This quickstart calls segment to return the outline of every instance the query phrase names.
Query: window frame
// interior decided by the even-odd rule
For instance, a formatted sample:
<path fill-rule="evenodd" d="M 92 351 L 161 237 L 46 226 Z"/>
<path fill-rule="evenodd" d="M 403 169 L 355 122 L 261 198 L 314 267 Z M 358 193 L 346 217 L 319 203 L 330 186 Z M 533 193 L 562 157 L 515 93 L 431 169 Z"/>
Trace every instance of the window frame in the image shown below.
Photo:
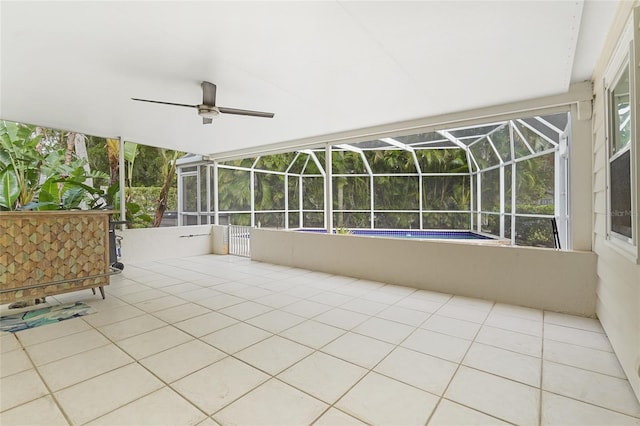
<path fill-rule="evenodd" d="M 638 94 L 640 73 L 636 72 L 635 61 L 639 57 L 638 50 L 640 43 L 635 43 L 637 24 L 640 17 L 640 9 L 637 8 L 630 19 L 610 61 L 604 76 L 605 128 L 606 186 L 606 241 L 636 264 L 640 259 L 640 247 L 639 243 L 640 222 L 638 216 L 638 191 L 640 187 L 638 180 L 638 148 L 637 137 L 640 120 L 640 108 L 638 108 Z M 612 163 L 623 156 L 629 151 L 629 165 L 631 208 L 631 238 L 612 229 L 612 200 L 611 183 Z M 630 143 L 623 148 L 613 153 L 612 145 L 614 141 L 614 114 L 618 113 L 615 107 L 613 93 L 623 74 L 628 71 L 629 75 L 629 97 L 631 129 L 630 134 Z"/>

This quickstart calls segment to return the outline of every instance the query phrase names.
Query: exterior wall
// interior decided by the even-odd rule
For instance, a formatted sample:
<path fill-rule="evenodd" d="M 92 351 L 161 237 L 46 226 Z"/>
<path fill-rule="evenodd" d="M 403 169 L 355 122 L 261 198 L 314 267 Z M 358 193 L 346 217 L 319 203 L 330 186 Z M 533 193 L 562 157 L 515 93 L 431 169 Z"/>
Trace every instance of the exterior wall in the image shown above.
<path fill-rule="evenodd" d="M 594 74 L 593 143 L 593 170 L 592 179 L 594 211 L 593 226 L 593 240 L 594 250 L 598 257 L 597 266 L 597 303 L 596 312 L 613 346 L 615 352 L 636 394 L 640 400 L 640 265 L 620 253 L 607 239 L 607 195 L 606 191 L 607 179 L 607 162 L 605 132 L 605 108 L 603 80 L 605 72 L 619 38 L 632 11 L 632 7 L 640 4 L 640 2 L 622 2 L 614 23 L 611 29 L 607 43 Z"/>
<path fill-rule="evenodd" d="M 532 248 L 491 246 L 447 242 L 392 239 L 345 235 L 320 234 L 262 229 L 251 229 L 252 260 L 310 269 L 324 272 L 454 294 L 487 299 L 505 303 L 588 316 L 595 316 L 596 258 L 592 252 L 574 252 Z"/>
<path fill-rule="evenodd" d="M 212 230 L 211 225 L 201 225 L 197 226 L 156 228 L 128 229 L 121 231 L 117 231 L 117 235 L 122 235 L 122 257 L 121 261 L 125 264 L 160 260 L 179 257 L 185 257 L 212 253 Z"/>

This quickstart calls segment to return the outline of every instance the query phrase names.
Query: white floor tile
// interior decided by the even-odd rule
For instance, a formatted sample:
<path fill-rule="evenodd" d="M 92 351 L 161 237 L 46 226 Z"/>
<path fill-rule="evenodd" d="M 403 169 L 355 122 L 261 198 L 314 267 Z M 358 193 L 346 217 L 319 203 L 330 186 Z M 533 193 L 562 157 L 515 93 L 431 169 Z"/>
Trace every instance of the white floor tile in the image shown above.
<path fill-rule="evenodd" d="M 171 295 L 167 295 L 162 297 L 138 303 L 135 304 L 136 307 L 146 312 L 152 313 L 155 312 L 181 305 L 187 303 L 184 299 Z"/>
<path fill-rule="evenodd" d="M 544 332 L 544 338 L 585 347 L 612 352 L 613 350 L 605 334 L 568 327 L 555 325 L 556 324 L 545 323 Z"/>
<path fill-rule="evenodd" d="M 323 414 L 313 425 L 316 426 L 364 426 L 367 424 L 337 409 L 332 407 Z"/>
<path fill-rule="evenodd" d="M 198 300 L 192 301 L 205 307 L 213 310 L 217 310 L 237 304 L 245 301 L 244 299 L 228 294 L 220 294 L 209 298 Z"/>
<path fill-rule="evenodd" d="M 118 341 L 159 328 L 166 326 L 165 322 L 149 314 L 147 314 L 101 327 L 97 329 L 111 340 L 114 341 Z"/>
<path fill-rule="evenodd" d="M 376 314 L 377 317 L 413 326 L 418 326 L 420 325 L 431 316 L 431 314 L 423 311 L 401 307 L 396 305 L 397 306 L 392 306 Z"/>
<path fill-rule="evenodd" d="M 527 355 L 537 357 L 541 357 L 542 349 L 542 338 L 489 326 L 483 326 L 477 336 L 476 341 L 485 344 L 502 348 Z"/>
<path fill-rule="evenodd" d="M 543 312 L 542 310 L 519 306 L 500 303 L 496 303 L 492 309 L 492 313 L 510 316 L 529 320 L 543 322 Z"/>
<path fill-rule="evenodd" d="M 26 349 L 34 364 L 38 366 L 80 353 L 110 343 L 104 336 L 94 329 L 70 335 L 30 346 Z"/>
<path fill-rule="evenodd" d="M 1 378 L 27 370 L 33 368 L 33 366 L 30 360 L 23 349 L 17 349 L 12 351 L 2 353 L 2 359 L 0 371 L 0 378 Z"/>
<path fill-rule="evenodd" d="M 491 312 L 484 324 L 490 326 L 507 330 L 513 331 L 538 337 L 542 337 L 542 322 L 529 320 L 507 315 Z"/>
<path fill-rule="evenodd" d="M 442 399 L 427 425 L 430 426 L 480 426 L 506 426 L 510 424 L 496 418 L 445 399 Z"/>
<path fill-rule="evenodd" d="M 471 344 L 470 340 L 463 339 L 423 329 L 418 329 L 401 344 L 401 346 L 430 355 L 434 356 L 455 362 L 460 362 Z"/>
<path fill-rule="evenodd" d="M 327 405 L 275 379 L 272 379 L 213 416 L 215 420 L 222 424 L 261 425 L 269 426 L 276 425 L 281 426 L 310 424 L 326 409 Z"/>
<path fill-rule="evenodd" d="M 578 316 L 546 311 L 544 314 L 544 322 L 547 324 L 552 324 L 595 332 L 600 333 L 604 333 L 602 326 L 598 320 L 593 318 L 587 318 Z"/>
<path fill-rule="evenodd" d="M 539 423 L 539 402 L 540 393 L 539 389 L 466 367 L 461 366 L 452 381 L 446 393 L 445 398 L 512 423 L 526 425 L 534 425 Z"/>
<path fill-rule="evenodd" d="M 318 349 L 324 346 L 338 337 L 345 333 L 345 330 L 334 327 L 311 320 L 299 324 L 279 334 L 287 338 L 311 347 Z"/>
<path fill-rule="evenodd" d="M 363 314 L 368 315 L 375 315 L 389 307 L 388 304 L 371 301 L 360 298 L 356 298 L 351 300 L 340 306 L 340 308 Z"/>
<path fill-rule="evenodd" d="M 229 354 L 235 353 L 267 338 L 274 334 L 245 323 L 238 323 L 231 326 L 202 337 L 201 340 L 210 344 Z"/>
<path fill-rule="evenodd" d="M 370 317 L 366 315 L 340 308 L 336 308 L 314 317 L 314 320 L 336 327 L 341 328 L 345 330 L 349 330 L 362 323 Z"/>
<path fill-rule="evenodd" d="M 52 391 L 56 391 L 129 364 L 135 361 L 114 344 L 109 344 L 97 348 L 44 365 L 38 369 L 42 377 Z"/>
<path fill-rule="evenodd" d="M 372 368 L 386 356 L 394 347 L 394 345 L 375 339 L 349 332 L 345 334 L 323 347 L 321 350 L 326 353 L 369 369 Z"/>
<path fill-rule="evenodd" d="M 444 305 L 444 301 L 440 302 L 410 295 L 396 303 L 394 306 L 417 310 L 427 313 L 433 313 L 437 311 Z"/>
<path fill-rule="evenodd" d="M 437 395 L 442 395 L 454 374 L 458 366 L 458 364 L 418 352 L 399 347 L 392 352 L 379 364 L 375 367 L 374 371 L 392 378 L 419 388 Z"/>
<path fill-rule="evenodd" d="M 269 376 L 246 364 L 231 357 L 228 357 L 179 380 L 170 386 L 206 413 L 210 415 L 224 407 L 270 378 Z"/>
<path fill-rule="evenodd" d="M 614 425 L 619 426 L 632 425 L 636 426 L 640 425 L 640 419 L 636 417 L 632 417 L 569 398 L 547 392 L 542 392 L 542 415 L 541 424 L 547 426 L 591 426 Z"/>
<path fill-rule="evenodd" d="M 89 425 L 120 426 L 141 426 L 146 425 L 151 426 L 162 425 L 195 425 L 207 417 L 204 414 L 174 391 L 168 388 L 163 388 L 126 405 L 107 414 L 89 423 Z"/>
<path fill-rule="evenodd" d="M 464 306 L 447 304 L 438 309 L 437 314 L 443 316 L 478 323 L 478 324 L 483 323 L 488 315 L 488 310 L 479 310 L 471 308 Z"/>
<path fill-rule="evenodd" d="M 58 338 L 85 331 L 90 330 L 90 326 L 79 318 L 76 318 L 68 320 L 24 330 L 20 331 L 15 334 L 18 338 L 23 346 L 27 347 L 28 346 L 56 339 Z"/>
<path fill-rule="evenodd" d="M 235 356 L 251 365 L 274 376 L 311 353 L 312 349 L 289 340 L 278 336 L 273 336 L 245 349 L 235 354 Z"/>
<path fill-rule="evenodd" d="M 353 299 L 353 297 L 332 292 L 328 291 L 316 295 L 307 299 L 309 300 L 335 307 L 339 306 Z"/>
<path fill-rule="evenodd" d="M 337 400 L 348 390 L 362 377 L 367 373 L 367 370 L 329 355 L 320 352 L 316 352 L 279 374 L 278 378 L 291 385 L 310 394 L 315 397 L 329 404 L 333 404 Z"/>
<path fill-rule="evenodd" d="M 557 363 L 568 365 L 620 378 L 626 379 L 626 376 L 614 352 L 603 351 L 551 340 L 544 340 L 543 356 L 545 360 L 553 361 Z"/>
<path fill-rule="evenodd" d="M 238 322 L 237 320 L 222 314 L 215 312 L 211 312 L 206 314 L 191 318 L 187 320 L 175 323 L 173 325 L 189 334 L 196 337 L 200 337 L 225 328 Z"/>
<path fill-rule="evenodd" d="M 227 356 L 223 353 L 207 344 L 197 340 L 193 340 L 188 342 L 148 357 L 141 360 L 140 363 L 152 372 L 166 383 L 171 383 L 196 371 L 212 364 Z"/>
<path fill-rule="evenodd" d="M 7 411 L 0 412 L 0 423 L 4 426 L 24 426 L 31 425 L 35 426 L 39 425 L 56 426 L 67 426 L 68 423 L 50 395 L 35 400 Z"/>
<path fill-rule="evenodd" d="M 255 302 L 269 306 L 276 309 L 289 305 L 296 302 L 301 299 L 287 294 L 281 293 L 277 293 L 269 295 L 265 296 L 254 299 L 254 303 Z"/>
<path fill-rule="evenodd" d="M 162 387 L 162 383 L 150 373 L 137 364 L 130 364 L 115 370 L 93 378 L 62 390 L 55 393 L 55 397 L 71 421 L 75 424 L 83 424 L 137 399 Z"/>
<path fill-rule="evenodd" d="M 535 387 L 540 387 L 541 373 L 541 362 L 540 358 L 533 357 L 515 352 L 479 343 L 473 343 L 463 361 L 463 364 L 474 368 Z"/>
<path fill-rule="evenodd" d="M 175 346 L 179 345 L 193 339 L 193 337 L 174 327 L 170 326 L 160 328 L 117 342 L 117 345 L 135 359 L 138 360 Z"/>
<path fill-rule="evenodd" d="M 300 323 L 306 320 L 305 318 L 278 310 L 274 310 L 247 320 L 248 323 L 273 333 L 279 333 Z"/>
<path fill-rule="evenodd" d="M 7 333 L 0 336 L 0 353 L 4 354 L 3 353 L 19 349 L 22 349 L 21 345 L 16 336 L 12 333 Z"/>
<path fill-rule="evenodd" d="M 403 341 L 406 337 L 414 331 L 415 327 L 396 322 L 378 318 L 370 318 L 352 330 L 353 332 L 361 334 L 394 344 L 398 344 Z"/>
<path fill-rule="evenodd" d="M 617 378 L 548 361 L 544 361 L 542 382 L 544 390 L 563 395 L 632 416 L 640 417 L 640 404 L 636 398 L 627 380 Z"/>
<path fill-rule="evenodd" d="M 437 404 L 438 398 L 428 393 L 375 373 L 370 373 L 342 398 L 336 403 L 336 407 L 370 424 L 381 425 L 424 425 Z"/>
<path fill-rule="evenodd" d="M 145 312 L 131 305 L 127 305 L 115 307 L 115 308 L 97 312 L 97 313 L 85 316 L 82 319 L 89 324 L 96 328 L 126 320 L 139 316 L 145 315 Z"/>
<path fill-rule="evenodd" d="M 162 291 L 157 289 L 149 288 L 149 289 L 132 293 L 117 296 L 122 300 L 128 303 L 132 304 L 136 304 L 141 302 L 158 298 L 168 295 Z"/>
<path fill-rule="evenodd" d="M 332 309 L 331 306 L 307 300 L 300 300 L 300 301 L 293 303 L 280 309 L 283 311 L 297 315 L 306 318 L 311 318 L 329 310 Z"/>
<path fill-rule="evenodd" d="M 39 398 L 48 394 L 46 387 L 34 369 L 30 369 L 4 378 L 2 380 L 2 386 L 0 394 L 0 411 L 4 411 L 22 404 Z"/>
<path fill-rule="evenodd" d="M 173 323 L 186 320 L 198 316 L 211 312 L 209 309 L 194 303 L 186 302 L 186 303 L 166 309 L 154 312 L 153 315 L 169 323 Z"/>
<path fill-rule="evenodd" d="M 473 340 L 477 334 L 481 326 L 480 324 L 468 321 L 460 320 L 434 314 L 427 319 L 420 327 L 429 330 L 438 332 L 444 334 L 469 340 Z"/>
<path fill-rule="evenodd" d="M 270 311 L 273 309 L 267 306 L 250 301 L 245 302 L 241 303 L 219 310 L 219 312 L 229 316 L 236 319 L 243 321 L 254 317 Z"/>

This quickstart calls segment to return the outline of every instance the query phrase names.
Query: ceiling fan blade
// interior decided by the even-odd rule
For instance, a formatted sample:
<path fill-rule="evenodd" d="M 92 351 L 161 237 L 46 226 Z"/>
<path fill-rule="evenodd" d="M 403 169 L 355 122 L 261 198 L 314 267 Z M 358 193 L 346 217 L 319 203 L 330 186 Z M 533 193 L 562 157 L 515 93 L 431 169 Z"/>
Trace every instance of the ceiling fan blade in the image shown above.
<path fill-rule="evenodd" d="M 213 119 L 211 118 L 204 117 L 202 118 L 203 124 L 211 124 L 213 121 Z"/>
<path fill-rule="evenodd" d="M 135 101 L 139 101 L 153 103 L 168 105 L 186 107 L 196 108 L 199 106 L 197 105 L 192 105 L 175 103 L 160 101 L 142 99 L 134 98 L 130 98 Z"/>
<path fill-rule="evenodd" d="M 216 85 L 207 81 L 203 81 L 201 85 L 203 92 L 203 104 L 209 106 L 215 106 L 216 96 Z"/>
<path fill-rule="evenodd" d="M 230 114 L 241 115 L 259 117 L 270 118 L 274 118 L 274 113 L 257 111 L 238 109 L 232 108 L 218 107 L 219 113 Z"/>

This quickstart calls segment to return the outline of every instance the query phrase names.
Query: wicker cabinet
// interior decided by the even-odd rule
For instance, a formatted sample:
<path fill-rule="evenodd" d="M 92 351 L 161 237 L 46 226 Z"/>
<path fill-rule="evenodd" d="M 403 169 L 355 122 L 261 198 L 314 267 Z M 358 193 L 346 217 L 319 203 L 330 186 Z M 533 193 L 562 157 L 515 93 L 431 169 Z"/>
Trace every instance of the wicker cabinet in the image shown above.
<path fill-rule="evenodd" d="M 109 284 L 109 211 L 90 210 L 84 211 L 21 212 L 0 212 L 0 304 L 32 299 L 84 289 L 101 288 Z"/>

